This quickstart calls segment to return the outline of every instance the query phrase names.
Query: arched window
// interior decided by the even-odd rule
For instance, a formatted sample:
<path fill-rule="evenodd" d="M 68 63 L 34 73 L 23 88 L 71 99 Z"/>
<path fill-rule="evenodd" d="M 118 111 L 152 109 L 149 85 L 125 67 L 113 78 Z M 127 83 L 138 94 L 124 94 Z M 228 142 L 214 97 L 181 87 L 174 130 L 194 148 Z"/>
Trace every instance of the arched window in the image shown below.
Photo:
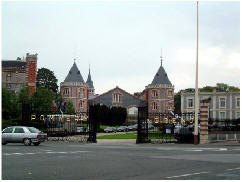
<path fill-rule="evenodd" d="M 133 106 L 128 109 L 128 114 L 131 115 L 137 115 L 138 113 L 138 108 L 135 106 Z"/>

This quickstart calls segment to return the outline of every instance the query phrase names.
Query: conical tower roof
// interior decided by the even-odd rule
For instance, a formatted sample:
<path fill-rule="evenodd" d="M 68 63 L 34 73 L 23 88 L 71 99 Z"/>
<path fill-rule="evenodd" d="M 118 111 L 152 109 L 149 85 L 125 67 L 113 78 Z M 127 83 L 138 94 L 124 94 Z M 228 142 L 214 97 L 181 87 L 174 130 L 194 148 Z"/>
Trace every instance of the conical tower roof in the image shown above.
<path fill-rule="evenodd" d="M 162 65 L 162 61 L 161 59 L 161 64 L 159 69 L 154 77 L 152 82 L 151 85 L 155 85 L 162 84 L 172 85 L 169 79 L 165 70 Z"/>
<path fill-rule="evenodd" d="M 82 76 L 75 62 L 74 63 L 65 79 L 64 82 L 80 82 L 84 83 L 83 77 Z"/>
<path fill-rule="evenodd" d="M 90 69 L 89 67 L 89 72 L 88 77 L 86 82 L 89 86 L 89 88 L 94 88 L 92 79 L 91 78 Z"/>

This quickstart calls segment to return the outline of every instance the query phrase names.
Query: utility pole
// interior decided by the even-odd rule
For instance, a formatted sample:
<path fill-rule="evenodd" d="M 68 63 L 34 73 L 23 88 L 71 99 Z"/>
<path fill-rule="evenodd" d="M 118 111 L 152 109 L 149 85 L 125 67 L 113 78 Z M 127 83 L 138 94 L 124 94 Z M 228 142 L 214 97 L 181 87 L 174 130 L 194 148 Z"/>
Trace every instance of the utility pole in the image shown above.
<path fill-rule="evenodd" d="M 198 116 L 199 106 L 198 89 L 198 0 L 197 3 L 197 38 L 196 55 L 196 72 L 195 89 L 195 116 L 194 133 L 194 145 L 197 145 L 199 143 L 198 138 Z"/>

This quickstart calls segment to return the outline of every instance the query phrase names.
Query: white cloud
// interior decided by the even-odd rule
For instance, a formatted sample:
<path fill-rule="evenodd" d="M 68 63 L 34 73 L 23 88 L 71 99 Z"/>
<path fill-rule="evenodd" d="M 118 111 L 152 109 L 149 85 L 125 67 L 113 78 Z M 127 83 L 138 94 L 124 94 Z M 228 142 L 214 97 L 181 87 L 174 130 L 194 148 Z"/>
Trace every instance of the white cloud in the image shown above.
<path fill-rule="evenodd" d="M 203 87 L 207 85 L 215 86 L 217 82 L 218 83 L 222 82 L 231 85 L 235 86 L 239 86 L 240 82 L 240 68 L 239 64 L 240 58 L 240 54 L 237 52 L 230 52 L 220 47 L 207 47 L 199 49 L 199 87 Z M 195 88 L 195 71 L 196 53 L 194 49 L 188 48 L 183 48 L 176 51 L 175 56 L 175 62 L 180 63 L 175 66 L 170 75 L 171 80 L 175 86 L 176 91 L 186 88 L 191 87 Z"/>

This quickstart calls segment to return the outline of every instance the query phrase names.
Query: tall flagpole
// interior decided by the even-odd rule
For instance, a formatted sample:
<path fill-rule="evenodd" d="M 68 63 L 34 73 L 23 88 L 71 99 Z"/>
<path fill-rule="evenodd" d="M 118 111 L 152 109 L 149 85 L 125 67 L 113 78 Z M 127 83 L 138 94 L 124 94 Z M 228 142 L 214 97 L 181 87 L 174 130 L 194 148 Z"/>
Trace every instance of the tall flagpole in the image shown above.
<path fill-rule="evenodd" d="M 197 39 L 196 54 L 196 74 L 195 89 L 195 118 L 194 133 L 194 145 L 197 145 L 199 143 L 198 138 L 198 117 L 199 105 L 198 90 L 198 0 L 197 3 Z"/>

